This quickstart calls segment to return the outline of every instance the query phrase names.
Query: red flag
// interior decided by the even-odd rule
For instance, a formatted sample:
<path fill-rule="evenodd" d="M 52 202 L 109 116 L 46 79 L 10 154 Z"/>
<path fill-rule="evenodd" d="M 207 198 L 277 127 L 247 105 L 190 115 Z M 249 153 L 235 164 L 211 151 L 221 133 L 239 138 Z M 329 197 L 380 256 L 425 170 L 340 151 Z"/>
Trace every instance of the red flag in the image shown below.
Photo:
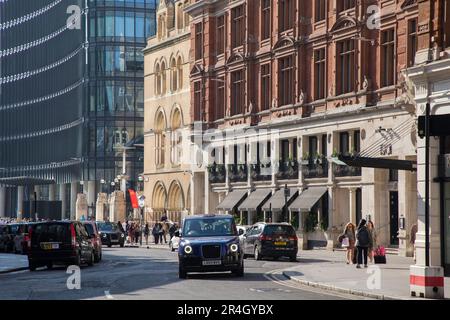
<path fill-rule="evenodd" d="M 128 191 L 129 191 L 131 201 L 132 205 L 132 206 L 134 209 L 138 209 L 139 208 L 138 201 L 136 193 L 133 189 L 129 189 Z"/>

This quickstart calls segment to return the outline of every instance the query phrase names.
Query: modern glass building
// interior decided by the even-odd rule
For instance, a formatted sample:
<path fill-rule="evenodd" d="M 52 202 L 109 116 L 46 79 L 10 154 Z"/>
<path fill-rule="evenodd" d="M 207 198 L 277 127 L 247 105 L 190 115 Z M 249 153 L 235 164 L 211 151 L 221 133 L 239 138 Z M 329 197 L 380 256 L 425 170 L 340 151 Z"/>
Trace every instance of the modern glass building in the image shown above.
<path fill-rule="evenodd" d="M 85 157 L 83 176 L 82 180 L 91 182 L 88 188 L 93 187 L 93 180 L 97 191 L 108 191 L 111 183 L 118 175 L 122 174 L 123 162 L 123 145 L 129 144 L 143 136 L 144 104 L 144 81 L 143 77 L 144 61 L 142 50 L 146 45 L 146 38 L 155 34 L 155 28 L 157 0 L 123 0 L 119 1 L 89 0 L 89 30 L 88 69 L 89 84 L 87 90 L 87 129 L 85 133 L 84 153 Z M 126 170 L 129 186 L 133 187 L 137 181 L 137 177 L 143 170 L 143 150 L 127 150 L 126 155 Z M 105 186 L 99 184 L 103 179 Z"/>
<path fill-rule="evenodd" d="M 130 145 L 143 134 L 143 57 L 142 50 L 146 44 L 146 38 L 155 33 L 155 11 L 159 0 L 0 0 L 0 215 L 13 216 L 22 210 L 21 205 L 35 190 L 39 199 L 63 201 L 63 214 L 73 213 L 77 194 L 81 189 L 88 190 L 89 205 L 95 202 L 96 194 L 103 189 L 100 181 L 111 182 L 117 175 L 122 173 L 122 145 Z M 143 169 L 142 152 L 137 150 L 128 150 L 126 161 L 126 171 L 131 187 Z"/>

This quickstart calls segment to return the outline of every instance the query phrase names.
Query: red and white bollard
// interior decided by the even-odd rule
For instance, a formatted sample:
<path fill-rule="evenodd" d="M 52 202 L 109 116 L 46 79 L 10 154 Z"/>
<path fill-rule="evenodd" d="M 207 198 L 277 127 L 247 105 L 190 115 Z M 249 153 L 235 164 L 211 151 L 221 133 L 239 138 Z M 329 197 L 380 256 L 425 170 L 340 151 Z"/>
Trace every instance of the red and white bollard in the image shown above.
<path fill-rule="evenodd" d="M 443 268 L 439 267 L 431 267 L 412 265 L 410 268 L 410 290 L 411 296 L 416 297 L 435 299 L 444 299 L 444 277 Z"/>

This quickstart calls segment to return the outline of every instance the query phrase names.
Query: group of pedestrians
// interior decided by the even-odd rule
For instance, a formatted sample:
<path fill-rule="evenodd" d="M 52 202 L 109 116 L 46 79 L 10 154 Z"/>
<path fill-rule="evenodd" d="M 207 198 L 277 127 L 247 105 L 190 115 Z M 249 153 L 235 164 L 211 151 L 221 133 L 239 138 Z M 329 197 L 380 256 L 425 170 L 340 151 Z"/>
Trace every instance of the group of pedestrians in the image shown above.
<path fill-rule="evenodd" d="M 340 235 L 339 239 L 343 247 L 347 249 L 346 254 L 347 264 L 356 264 L 356 268 L 360 268 L 363 263 L 366 269 L 368 265 L 368 259 L 372 264 L 374 257 L 374 252 L 377 247 L 377 234 L 373 222 L 362 219 L 357 227 L 351 222 L 346 225 L 343 234 Z"/>
<path fill-rule="evenodd" d="M 137 222 L 131 222 L 128 220 L 122 223 L 119 220 L 118 225 L 120 229 L 121 227 L 121 231 L 126 234 L 127 238 L 127 241 L 131 244 L 138 244 L 140 240 L 141 234 L 141 225 Z"/>

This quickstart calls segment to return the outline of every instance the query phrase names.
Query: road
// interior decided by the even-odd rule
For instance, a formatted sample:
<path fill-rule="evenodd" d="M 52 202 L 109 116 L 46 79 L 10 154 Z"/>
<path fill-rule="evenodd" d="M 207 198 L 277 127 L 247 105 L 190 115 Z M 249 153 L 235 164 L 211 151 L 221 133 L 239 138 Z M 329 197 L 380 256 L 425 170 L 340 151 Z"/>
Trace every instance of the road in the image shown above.
<path fill-rule="evenodd" d="M 244 299 L 257 300 L 293 300 L 312 299 L 316 300 L 343 299 L 355 299 L 355 297 L 337 294 L 301 286 L 283 276 L 279 271 L 293 266 L 291 261 L 256 261 L 251 258 L 245 260 L 245 276 L 241 279 L 228 274 L 192 274 L 185 280 L 180 280 L 177 273 L 178 269 L 177 254 L 164 249 L 128 248 L 103 248 L 103 261 L 92 267 L 81 267 L 81 289 L 67 289 L 67 282 L 70 275 L 66 273 L 66 267 L 56 267 L 52 270 L 41 268 L 34 272 L 24 271 L 0 275 L 1 288 L 0 293 L 0 299 L 51 299 L 65 300 L 63 299 L 138 300 L 144 299 L 157 300 L 191 299 L 198 300 L 240 300 Z"/>

